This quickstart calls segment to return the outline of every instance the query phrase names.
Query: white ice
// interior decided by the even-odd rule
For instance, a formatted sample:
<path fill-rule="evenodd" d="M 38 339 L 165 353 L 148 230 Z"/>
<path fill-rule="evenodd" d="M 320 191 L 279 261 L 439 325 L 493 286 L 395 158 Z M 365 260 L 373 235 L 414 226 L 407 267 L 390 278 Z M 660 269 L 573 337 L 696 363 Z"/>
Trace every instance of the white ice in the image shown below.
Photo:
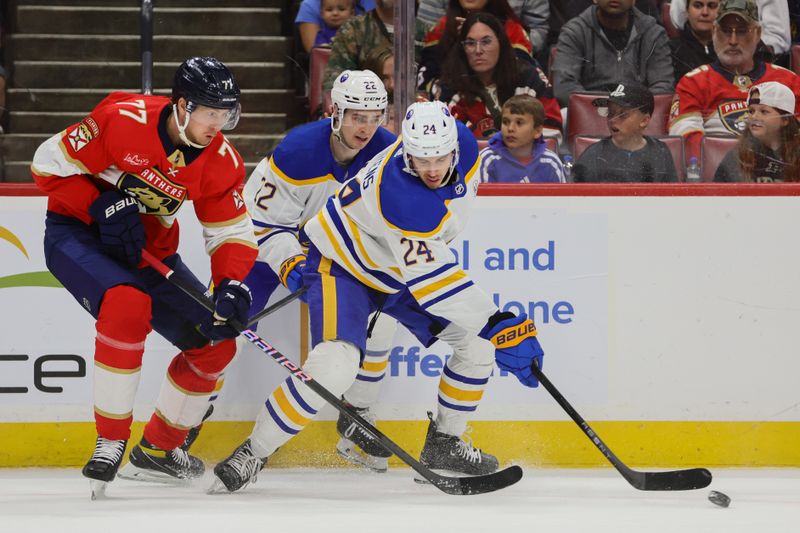
<path fill-rule="evenodd" d="M 410 469 L 394 469 L 382 475 L 356 470 L 275 469 L 263 471 L 257 483 L 236 494 L 209 496 L 203 492 L 211 480 L 210 474 L 192 486 L 178 487 L 120 480 L 109 485 L 106 501 L 90 501 L 88 483 L 76 469 L 0 469 L 0 532 L 203 533 L 261 533 L 308 532 L 321 533 L 400 532 L 583 533 L 628 532 L 733 533 L 740 532 L 781 533 L 800 532 L 800 469 L 713 469 L 714 481 L 708 489 L 684 492 L 638 492 L 613 470 L 556 470 L 527 468 L 520 483 L 495 493 L 475 496 L 449 496 L 430 486 L 414 484 Z M 724 492 L 733 499 L 730 508 L 720 508 L 706 500 L 710 489 Z"/>

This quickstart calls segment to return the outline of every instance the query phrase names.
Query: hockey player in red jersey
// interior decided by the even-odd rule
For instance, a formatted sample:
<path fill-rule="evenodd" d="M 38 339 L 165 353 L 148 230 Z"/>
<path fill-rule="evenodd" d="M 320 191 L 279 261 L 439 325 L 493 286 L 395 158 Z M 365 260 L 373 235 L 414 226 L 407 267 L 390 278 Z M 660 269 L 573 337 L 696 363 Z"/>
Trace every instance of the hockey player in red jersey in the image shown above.
<path fill-rule="evenodd" d="M 82 473 L 92 481 L 93 494 L 102 492 L 118 471 L 130 432 L 134 400 L 139 380 L 145 338 L 153 328 L 180 350 L 169 366 L 153 413 L 120 476 L 138 479 L 185 480 L 203 475 L 204 463 L 179 448 L 190 428 L 200 423 L 217 379 L 236 352 L 235 331 L 226 321 L 232 317 L 245 323 L 252 296 L 242 281 L 252 267 L 257 253 L 253 228 L 241 195 L 245 170 L 242 159 L 220 131 L 235 127 L 239 117 L 239 88 L 225 65 L 213 58 L 196 57 L 186 60 L 175 73 L 172 98 L 112 92 L 85 119 L 48 139 L 36 150 L 32 166 L 33 178 L 48 197 L 44 248 L 48 267 L 82 306 L 96 318 L 94 385 L 94 412 L 98 437 L 94 452 Z M 141 249 L 146 249 L 200 289 L 206 288 L 187 268 L 176 253 L 180 233 L 175 215 L 185 200 L 192 200 L 194 211 L 202 225 L 206 249 L 211 259 L 215 307 L 213 316 L 141 262 Z"/>
<path fill-rule="evenodd" d="M 754 54 L 762 34 L 756 0 L 722 0 L 711 34 L 718 60 L 711 64 L 702 66 L 688 73 L 678 82 L 670 113 L 669 134 L 685 137 L 687 162 L 691 157 L 700 158 L 700 147 L 703 136 L 708 134 L 738 136 L 745 130 L 748 113 L 746 102 L 749 89 L 752 85 L 769 81 L 776 81 L 790 88 L 797 98 L 798 104 L 795 113 L 800 112 L 800 78 L 792 72 L 781 67 L 754 59 Z"/>

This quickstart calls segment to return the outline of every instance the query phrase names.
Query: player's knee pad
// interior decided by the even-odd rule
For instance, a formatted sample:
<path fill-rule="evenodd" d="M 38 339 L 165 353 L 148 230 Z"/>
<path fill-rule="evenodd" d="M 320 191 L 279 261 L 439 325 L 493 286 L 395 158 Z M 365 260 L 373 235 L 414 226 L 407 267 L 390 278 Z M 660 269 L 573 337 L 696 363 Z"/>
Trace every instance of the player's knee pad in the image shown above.
<path fill-rule="evenodd" d="M 137 288 L 127 285 L 118 285 L 107 290 L 104 295 L 97 320 L 97 331 L 102 334 L 116 341 L 125 342 L 142 342 L 152 328 L 151 324 L 152 314 L 152 301 L 149 295 Z"/>
<path fill-rule="evenodd" d="M 388 351 L 391 347 L 397 328 L 397 321 L 392 317 L 383 313 L 380 313 L 374 323 L 369 337 L 367 340 L 367 350 L 370 352 L 375 352 Z M 372 319 L 372 314 L 370 317 L 370 324 Z"/>
<path fill-rule="evenodd" d="M 307 360 L 302 369 L 337 397 L 341 396 L 350 386 L 354 381 L 358 371 L 360 359 L 360 352 L 358 348 L 349 342 L 341 341 L 325 341 L 316 345 L 309 355 Z"/>
<path fill-rule="evenodd" d="M 201 348 L 186 350 L 183 353 L 189 366 L 195 374 L 205 379 L 212 380 L 216 380 L 236 355 L 238 345 L 235 339 L 228 339 L 221 342 L 213 344 L 210 343 Z"/>

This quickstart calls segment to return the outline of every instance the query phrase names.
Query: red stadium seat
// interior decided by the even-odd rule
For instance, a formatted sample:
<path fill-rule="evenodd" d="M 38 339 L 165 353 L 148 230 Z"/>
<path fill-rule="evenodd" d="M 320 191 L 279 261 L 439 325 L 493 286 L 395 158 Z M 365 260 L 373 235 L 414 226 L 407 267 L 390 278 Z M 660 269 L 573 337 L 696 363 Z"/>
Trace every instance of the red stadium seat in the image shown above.
<path fill-rule="evenodd" d="M 720 163 L 727 153 L 737 145 L 738 137 L 704 136 L 701 147 L 701 178 L 702 182 L 712 182 L 716 171 Z"/>
<path fill-rule="evenodd" d="M 800 75 L 800 44 L 796 44 L 791 46 L 791 65 L 792 69 L 796 74 Z"/>
<path fill-rule="evenodd" d="M 572 148 L 575 137 L 579 135 L 584 136 L 605 136 L 609 133 L 607 125 L 606 118 L 599 116 L 596 108 L 592 103 L 595 99 L 607 96 L 607 93 L 574 93 L 570 95 L 568 106 L 567 125 L 567 146 Z"/>
<path fill-rule="evenodd" d="M 479 150 L 483 150 L 484 148 L 488 147 L 488 139 L 481 139 L 477 141 Z"/>
<path fill-rule="evenodd" d="M 680 29 L 675 28 L 672 22 L 669 14 L 670 10 L 670 2 L 662 2 L 661 7 L 661 11 L 662 23 L 664 27 L 669 38 L 674 38 L 680 36 Z M 684 0 L 677 0 L 682 1 Z"/>
<path fill-rule="evenodd" d="M 650 122 L 644 132 L 646 135 L 657 136 L 662 136 L 668 134 L 668 121 L 671 105 L 674 95 L 670 94 L 654 94 L 654 109 Z"/>
<path fill-rule="evenodd" d="M 596 142 L 597 142 L 604 138 L 600 136 L 588 136 L 580 135 L 575 137 L 574 142 L 573 155 L 574 161 L 577 161 L 580 156 L 588 147 Z"/>
<path fill-rule="evenodd" d="M 679 182 L 684 182 L 686 178 L 686 174 L 684 150 L 683 138 L 679 136 L 658 136 L 657 138 L 667 146 L 671 153 Z"/>
<path fill-rule="evenodd" d="M 309 110 L 310 116 L 314 117 L 319 107 L 323 103 L 322 88 L 325 69 L 331 54 L 331 49 L 323 47 L 316 47 L 311 49 L 310 60 L 309 99 Z"/>

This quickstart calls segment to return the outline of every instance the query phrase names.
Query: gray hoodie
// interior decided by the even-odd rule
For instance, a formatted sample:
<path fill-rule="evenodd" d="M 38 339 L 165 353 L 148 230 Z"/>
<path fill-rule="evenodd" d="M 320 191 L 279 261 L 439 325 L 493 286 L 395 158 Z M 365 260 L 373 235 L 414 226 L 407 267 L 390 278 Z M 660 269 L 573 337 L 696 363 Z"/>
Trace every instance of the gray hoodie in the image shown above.
<path fill-rule="evenodd" d="M 575 18 L 566 23 L 562 28 L 557 45 L 557 51 L 552 71 L 555 95 L 562 107 L 567 105 L 570 93 L 577 92 L 612 90 L 617 84 L 632 80 L 642 83 L 654 93 L 668 93 L 674 91 L 674 73 L 670 55 L 669 40 L 663 27 L 659 26 L 655 19 L 633 8 L 631 12 L 633 23 L 628 43 L 621 52 L 615 49 L 602 30 L 596 16 L 596 6 L 592 6 Z"/>

